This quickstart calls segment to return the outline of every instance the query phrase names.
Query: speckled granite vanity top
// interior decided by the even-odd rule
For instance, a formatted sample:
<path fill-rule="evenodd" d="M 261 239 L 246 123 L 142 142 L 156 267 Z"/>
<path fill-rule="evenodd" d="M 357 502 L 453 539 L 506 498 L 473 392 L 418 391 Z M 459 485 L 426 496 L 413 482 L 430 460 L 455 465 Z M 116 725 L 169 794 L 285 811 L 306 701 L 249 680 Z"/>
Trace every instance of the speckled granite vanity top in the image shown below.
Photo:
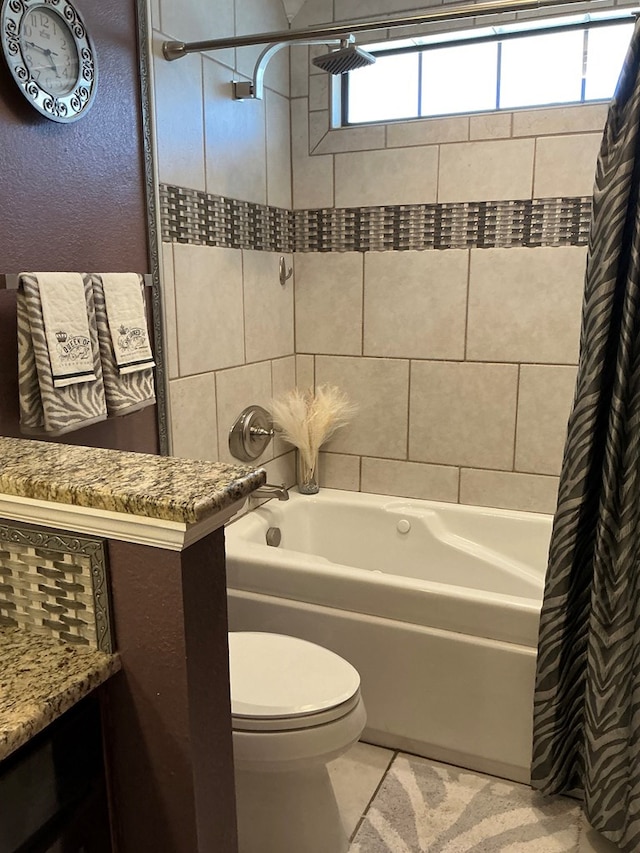
<path fill-rule="evenodd" d="M 198 522 L 222 510 L 245 497 L 265 482 L 266 474 L 262 469 L 218 463 L 20 439 L 0 437 L 0 492 L 11 495 L 187 523 Z"/>
<path fill-rule="evenodd" d="M 0 628 L 0 760 L 6 757 L 120 669 L 120 662 L 118 656 L 68 644 L 21 628 Z"/>

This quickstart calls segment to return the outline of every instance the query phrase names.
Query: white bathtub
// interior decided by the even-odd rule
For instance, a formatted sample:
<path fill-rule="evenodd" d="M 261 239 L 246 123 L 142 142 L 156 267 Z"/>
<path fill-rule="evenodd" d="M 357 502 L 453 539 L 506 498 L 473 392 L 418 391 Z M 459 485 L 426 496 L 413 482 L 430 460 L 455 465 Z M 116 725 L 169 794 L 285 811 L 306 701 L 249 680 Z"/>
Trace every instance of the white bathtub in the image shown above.
<path fill-rule="evenodd" d="M 529 781 L 532 700 L 538 623 L 552 516 L 322 489 L 316 497 L 291 492 L 289 502 L 274 501 L 228 525 L 226 533 L 229 613 L 231 630 L 266 630 L 287 633 L 320 643 L 345 657 L 360 671 L 368 721 L 364 739 L 380 745 L 404 750 L 520 781 Z M 267 528 L 278 527 L 283 535 L 279 548 L 266 546 Z"/>

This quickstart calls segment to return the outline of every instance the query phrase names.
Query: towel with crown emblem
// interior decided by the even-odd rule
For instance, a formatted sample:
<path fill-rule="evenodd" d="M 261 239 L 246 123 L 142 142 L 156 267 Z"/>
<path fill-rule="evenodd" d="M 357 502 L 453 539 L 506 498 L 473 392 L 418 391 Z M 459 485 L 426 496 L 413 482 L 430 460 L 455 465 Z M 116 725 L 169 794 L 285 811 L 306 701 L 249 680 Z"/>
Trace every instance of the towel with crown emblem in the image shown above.
<path fill-rule="evenodd" d="M 18 320 L 18 371 L 21 432 L 30 435 L 46 434 L 59 435 L 106 419 L 107 415 L 92 288 L 79 273 L 21 273 L 17 298 Z"/>
<path fill-rule="evenodd" d="M 110 417 L 128 414 L 155 403 L 154 376 L 153 371 L 154 363 L 148 333 L 142 276 L 136 273 L 93 273 L 90 277 L 94 298 L 99 342 L 107 406 Z"/>
<path fill-rule="evenodd" d="M 97 276 L 101 280 L 107 319 L 116 366 L 121 375 L 135 372 L 154 367 L 146 320 L 142 281 L 137 273 L 103 273 Z"/>

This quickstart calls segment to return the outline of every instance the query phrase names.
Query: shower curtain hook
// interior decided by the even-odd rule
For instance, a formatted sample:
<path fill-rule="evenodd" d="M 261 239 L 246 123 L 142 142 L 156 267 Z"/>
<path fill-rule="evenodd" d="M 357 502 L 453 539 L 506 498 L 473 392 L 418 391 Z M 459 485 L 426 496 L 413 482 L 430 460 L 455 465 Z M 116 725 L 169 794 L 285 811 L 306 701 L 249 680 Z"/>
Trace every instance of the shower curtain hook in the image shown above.
<path fill-rule="evenodd" d="M 286 262 L 284 256 L 281 256 L 279 260 L 279 278 L 281 286 L 284 287 L 287 281 L 293 274 L 293 268 L 289 268 L 287 271 Z"/>

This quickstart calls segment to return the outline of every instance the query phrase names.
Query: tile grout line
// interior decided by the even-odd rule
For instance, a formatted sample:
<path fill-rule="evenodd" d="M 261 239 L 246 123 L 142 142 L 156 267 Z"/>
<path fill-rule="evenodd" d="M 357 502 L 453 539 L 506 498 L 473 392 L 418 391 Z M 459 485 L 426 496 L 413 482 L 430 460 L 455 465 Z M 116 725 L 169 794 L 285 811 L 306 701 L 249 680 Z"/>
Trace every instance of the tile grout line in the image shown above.
<path fill-rule="evenodd" d="M 354 840 L 361 826 L 365 820 L 368 812 L 380 789 L 384 783 L 393 763 L 400 753 L 400 750 L 393 750 L 392 754 L 379 782 L 366 805 L 356 826 L 354 829 L 352 834 L 349 839 L 350 843 Z"/>

